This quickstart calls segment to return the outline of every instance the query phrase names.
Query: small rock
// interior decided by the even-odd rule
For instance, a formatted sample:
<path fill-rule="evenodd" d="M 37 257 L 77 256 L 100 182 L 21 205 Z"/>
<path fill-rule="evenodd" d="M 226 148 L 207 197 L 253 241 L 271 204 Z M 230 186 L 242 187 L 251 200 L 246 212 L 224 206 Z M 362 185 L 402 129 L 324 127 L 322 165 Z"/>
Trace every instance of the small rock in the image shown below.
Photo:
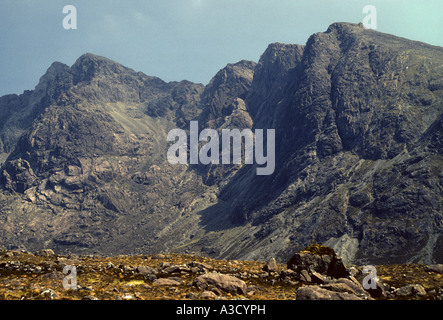
<path fill-rule="evenodd" d="M 159 267 L 164 269 L 169 267 L 172 265 L 168 262 L 161 262 L 159 265 Z"/>
<path fill-rule="evenodd" d="M 426 295 L 426 292 L 423 286 L 418 284 L 412 284 L 410 285 L 409 285 L 396 289 L 394 293 L 398 296 L 407 296 L 411 297 L 416 296 L 422 296 Z"/>
<path fill-rule="evenodd" d="M 242 280 L 235 277 L 215 272 L 202 275 L 198 277 L 194 280 L 194 285 L 201 290 L 205 290 L 213 286 L 220 289 L 225 292 L 232 294 L 245 294 L 247 289 L 246 283 Z"/>
<path fill-rule="evenodd" d="M 94 290 L 92 286 L 84 287 L 79 286 L 78 289 L 80 291 L 92 291 Z"/>
<path fill-rule="evenodd" d="M 53 271 L 53 272 L 45 274 L 42 275 L 42 278 L 45 279 L 57 280 L 61 280 L 65 278 L 65 275 L 62 273 L 57 271 Z"/>
<path fill-rule="evenodd" d="M 217 296 L 221 296 L 223 293 L 223 291 L 219 288 L 215 287 L 211 287 L 211 288 L 210 292 L 211 291 L 217 295 Z"/>
<path fill-rule="evenodd" d="M 213 266 L 210 265 L 205 263 L 194 261 L 187 264 L 187 265 L 192 268 L 198 268 L 200 270 L 206 270 L 211 271 L 213 270 Z"/>
<path fill-rule="evenodd" d="M 39 251 L 38 251 L 34 254 L 37 256 L 50 257 L 54 257 L 55 255 L 54 251 L 51 249 L 44 249 Z"/>
<path fill-rule="evenodd" d="M 347 269 L 349 276 L 356 277 L 356 276 L 361 274 L 362 272 L 362 271 L 353 266 L 352 266 Z"/>
<path fill-rule="evenodd" d="M 204 272 L 204 270 L 197 267 L 190 267 L 190 271 L 191 273 L 195 273 Z"/>
<path fill-rule="evenodd" d="M 153 281 L 152 285 L 163 286 L 179 286 L 181 283 L 176 280 L 167 278 L 160 278 Z"/>
<path fill-rule="evenodd" d="M 151 281 L 155 281 L 157 278 L 158 277 L 154 274 L 148 274 L 144 276 L 145 280 Z"/>
<path fill-rule="evenodd" d="M 429 265 L 425 267 L 425 271 L 431 272 L 442 273 L 443 273 L 443 264 L 435 264 L 433 265 Z"/>
<path fill-rule="evenodd" d="M 271 258 L 265 265 L 262 269 L 267 272 L 279 272 L 279 268 L 275 259 L 276 258 Z"/>
<path fill-rule="evenodd" d="M 301 269 L 300 276 L 300 281 L 307 282 L 311 282 L 312 280 L 307 270 L 303 269 L 302 271 Z"/>
<path fill-rule="evenodd" d="M 32 271 L 36 273 L 40 273 L 42 271 L 42 267 L 40 266 L 35 266 Z"/>
<path fill-rule="evenodd" d="M 85 296 L 81 299 L 84 300 L 100 300 L 96 297 L 91 295 L 86 295 L 88 296 Z"/>
<path fill-rule="evenodd" d="M 141 274 L 146 276 L 150 274 L 155 274 L 156 272 L 156 270 L 150 267 L 144 266 L 138 266 L 135 271 Z"/>
<path fill-rule="evenodd" d="M 296 273 L 295 271 L 290 269 L 285 269 L 287 270 L 283 270 L 280 272 L 280 276 L 284 278 L 285 277 L 295 277 Z"/>
<path fill-rule="evenodd" d="M 323 284 L 326 280 L 325 276 L 317 272 L 313 271 L 311 274 L 311 281 L 318 284 Z"/>
<path fill-rule="evenodd" d="M 217 297 L 217 296 L 214 292 L 210 291 L 204 291 L 198 296 L 202 299 L 212 299 Z"/>
<path fill-rule="evenodd" d="M 353 293 L 351 289 L 345 289 L 346 285 L 342 284 L 342 286 L 331 286 L 330 289 L 334 289 L 341 290 L 341 292 L 332 291 L 322 287 L 315 285 L 311 286 L 307 286 L 297 289 L 296 294 L 296 300 L 365 300 Z"/>
<path fill-rule="evenodd" d="M 71 259 L 75 260 L 79 259 L 79 255 L 74 253 L 69 253 L 67 257 L 69 258 L 67 259 Z"/>
<path fill-rule="evenodd" d="M 191 272 L 190 267 L 182 265 L 171 265 L 167 267 L 165 267 L 162 271 L 162 273 L 170 273 L 168 274 L 174 273 Z"/>
<path fill-rule="evenodd" d="M 185 297 L 188 299 L 197 299 L 198 297 L 198 295 L 196 293 L 192 292 L 188 293 L 187 293 Z"/>
<path fill-rule="evenodd" d="M 47 299 L 53 300 L 58 298 L 59 296 L 54 290 L 50 289 L 46 289 L 40 293 L 41 296 Z"/>

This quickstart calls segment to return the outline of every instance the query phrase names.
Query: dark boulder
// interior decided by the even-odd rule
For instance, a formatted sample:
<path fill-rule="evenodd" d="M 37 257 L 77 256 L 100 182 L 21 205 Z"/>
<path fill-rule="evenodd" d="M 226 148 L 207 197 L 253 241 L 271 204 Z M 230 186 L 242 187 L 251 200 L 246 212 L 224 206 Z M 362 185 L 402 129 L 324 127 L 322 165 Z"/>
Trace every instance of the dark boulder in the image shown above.
<path fill-rule="evenodd" d="M 295 254 L 287 263 L 287 267 L 297 272 L 301 272 L 303 270 L 307 270 L 311 274 L 315 272 L 320 274 L 329 276 L 333 278 L 342 278 L 348 276 L 348 272 L 345 267 L 341 258 L 337 255 L 333 249 L 322 245 L 314 244 Z"/>

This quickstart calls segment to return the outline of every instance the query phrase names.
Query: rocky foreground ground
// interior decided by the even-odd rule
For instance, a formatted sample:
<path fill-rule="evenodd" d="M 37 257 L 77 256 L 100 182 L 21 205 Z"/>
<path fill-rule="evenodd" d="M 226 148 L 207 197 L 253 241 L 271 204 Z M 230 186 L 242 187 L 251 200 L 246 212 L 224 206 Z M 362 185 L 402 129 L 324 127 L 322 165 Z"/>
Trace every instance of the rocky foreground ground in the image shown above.
<path fill-rule="evenodd" d="M 56 255 L 52 250 L 47 249 L 32 253 L 26 251 L 10 250 L 0 251 L 0 299 L 9 300 L 55 300 L 64 299 L 115 300 L 238 299 L 261 300 L 349 300 L 408 299 L 443 300 L 443 265 L 427 265 L 413 264 L 376 266 L 377 288 L 365 290 L 362 285 L 367 274 L 363 273 L 363 266 L 344 266 L 340 259 L 330 248 L 319 246 L 311 246 L 297 253 L 286 265 L 276 263 L 272 257 L 268 262 L 228 260 L 217 260 L 202 256 L 178 254 L 165 254 L 104 257 L 100 256 Z M 73 279 L 72 266 L 76 269 L 76 286 L 72 287 Z"/>

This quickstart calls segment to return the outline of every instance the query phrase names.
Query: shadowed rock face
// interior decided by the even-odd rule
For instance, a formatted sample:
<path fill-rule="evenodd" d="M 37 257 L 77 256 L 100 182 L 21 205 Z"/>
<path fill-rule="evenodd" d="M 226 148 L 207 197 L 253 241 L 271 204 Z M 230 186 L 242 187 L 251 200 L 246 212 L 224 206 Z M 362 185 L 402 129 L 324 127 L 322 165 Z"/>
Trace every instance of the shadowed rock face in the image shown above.
<path fill-rule="evenodd" d="M 443 49 L 344 23 L 335 23 L 325 32 L 312 35 L 305 45 L 271 43 L 257 63 L 246 61 L 226 65 L 206 86 L 185 81 L 168 83 L 132 70 L 106 58 L 90 54 L 83 55 L 70 67 L 57 62 L 51 65 L 34 90 L 0 97 L 0 207 L 0 245 L 35 250 L 48 246 L 59 252 L 74 251 L 106 254 L 189 250 L 224 258 L 249 259 L 266 259 L 271 255 L 284 262 L 295 252 L 312 243 L 321 243 L 332 247 L 346 262 L 383 263 L 417 261 L 438 263 L 443 260 L 442 189 Z M 178 127 L 188 130 L 190 120 L 198 120 L 200 128 L 276 129 L 276 168 L 271 176 L 256 176 L 256 165 L 171 165 L 166 160 L 168 130 Z"/>

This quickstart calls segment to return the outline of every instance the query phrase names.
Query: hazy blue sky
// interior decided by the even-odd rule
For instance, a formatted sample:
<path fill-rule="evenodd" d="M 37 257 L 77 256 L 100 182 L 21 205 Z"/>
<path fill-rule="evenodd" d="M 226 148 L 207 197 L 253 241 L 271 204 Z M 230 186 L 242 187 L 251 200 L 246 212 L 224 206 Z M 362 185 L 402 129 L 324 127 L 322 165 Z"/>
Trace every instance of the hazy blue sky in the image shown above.
<path fill-rule="evenodd" d="M 149 75 L 157 76 L 166 81 L 179 81 L 185 79 L 206 84 L 214 74 L 228 63 L 233 63 L 243 59 L 257 61 L 269 43 L 276 42 L 305 44 L 311 34 L 325 31 L 330 24 L 339 21 L 359 23 L 365 16 L 362 12 L 364 5 L 374 5 L 377 10 L 377 30 L 443 47 L 443 0 L 278 0 L 113 0 L 0 0 L 0 96 L 9 93 L 21 93 L 26 89 L 33 89 L 52 62 L 59 61 L 71 66 L 81 54 L 88 52 L 104 56 Z M 65 15 L 61 12 L 65 5 L 74 5 L 77 10 L 77 30 L 65 30 L 61 24 Z"/>

